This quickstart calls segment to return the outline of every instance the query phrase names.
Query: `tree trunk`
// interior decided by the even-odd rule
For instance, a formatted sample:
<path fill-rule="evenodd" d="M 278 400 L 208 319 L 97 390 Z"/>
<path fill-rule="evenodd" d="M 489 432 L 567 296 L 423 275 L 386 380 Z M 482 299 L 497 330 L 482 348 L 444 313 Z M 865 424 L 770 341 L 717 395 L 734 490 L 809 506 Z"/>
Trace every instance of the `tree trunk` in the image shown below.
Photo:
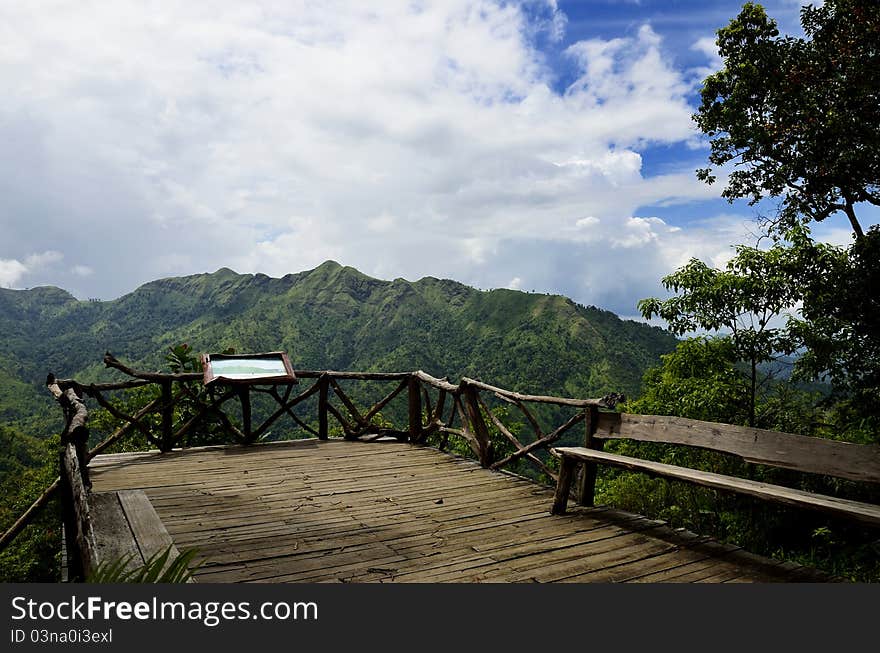
<path fill-rule="evenodd" d="M 846 198 L 845 211 L 857 240 L 861 240 L 864 236 L 863 230 L 858 220 L 853 207 L 853 202 L 848 198 Z"/>
<path fill-rule="evenodd" d="M 755 356 L 751 356 L 751 378 L 749 404 L 749 416 L 748 425 L 751 427 L 755 427 L 756 417 L 756 400 L 757 378 L 757 362 Z"/>

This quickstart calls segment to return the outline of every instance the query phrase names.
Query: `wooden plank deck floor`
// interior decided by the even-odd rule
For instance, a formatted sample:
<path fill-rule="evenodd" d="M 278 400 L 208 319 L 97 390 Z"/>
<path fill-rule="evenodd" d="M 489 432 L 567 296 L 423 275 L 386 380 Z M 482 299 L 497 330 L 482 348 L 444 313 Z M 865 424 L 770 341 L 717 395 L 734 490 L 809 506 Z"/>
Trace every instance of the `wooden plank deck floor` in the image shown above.
<path fill-rule="evenodd" d="M 622 511 L 605 508 L 573 508 L 564 516 L 549 515 L 553 490 L 507 474 L 485 470 L 476 464 L 432 449 L 394 442 L 301 441 L 241 447 L 212 447 L 168 453 L 113 454 L 95 457 L 90 466 L 95 492 L 142 488 L 179 549 L 197 547 L 204 562 L 196 575 L 198 582 L 785 582 L 828 580 L 817 572 L 789 563 L 780 563 Z"/>

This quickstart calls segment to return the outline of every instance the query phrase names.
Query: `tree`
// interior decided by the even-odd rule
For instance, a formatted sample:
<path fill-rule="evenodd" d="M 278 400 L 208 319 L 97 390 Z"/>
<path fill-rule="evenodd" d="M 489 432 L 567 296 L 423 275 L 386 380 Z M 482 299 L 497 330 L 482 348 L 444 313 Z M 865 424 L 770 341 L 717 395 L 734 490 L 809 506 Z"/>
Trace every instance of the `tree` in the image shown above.
<path fill-rule="evenodd" d="M 735 359 L 748 365 L 748 424 L 754 427 L 756 420 L 756 400 L 758 389 L 759 364 L 773 360 L 780 353 L 790 353 L 792 345 L 788 332 L 777 318 L 796 302 L 796 291 L 788 271 L 791 264 L 791 250 L 777 243 L 767 250 L 743 246 L 737 247 L 735 256 L 722 271 L 695 259 L 662 280 L 664 287 L 678 294 L 668 299 L 649 298 L 640 301 L 638 307 L 645 319 L 659 317 L 667 322 L 670 330 L 678 336 L 703 330 L 727 333 Z"/>
<path fill-rule="evenodd" d="M 866 416 L 880 416 L 880 295 L 876 292 L 880 285 L 880 228 L 874 226 L 846 250 L 802 237 L 792 245 L 789 269 L 794 285 L 801 289 L 803 303 L 799 316 L 790 317 L 787 327 L 790 338 L 803 352 L 798 361 L 796 369 L 801 378 L 823 378 L 832 382 L 838 398 L 845 398 L 854 403 L 854 413 Z"/>
<path fill-rule="evenodd" d="M 822 7 L 807 6 L 800 13 L 805 39 L 779 35 L 776 24 L 758 4 L 746 3 L 737 18 L 718 32 L 717 45 L 725 67 L 705 80 L 701 93 L 702 102 L 693 120 L 710 139 L 709 163 L 717 168 L 733 164 L 722 196 L 731 201 L 747 197 L 752 205 L 767 197 L 780 199 L 779 223 L 783 231 L 801 222 L 821 221 L 838 212 L 844 212 L 857 239 L 865 236 L 855 211 L 858 204 L 868 202 L 880 207 L 880 4 L 875 0 L 827 0 Z M 700 179 L 712 184 L 716 178 L 712 167 L 696 171 Z"/>
<path fill-rule="evenodd" d="M 626 411 L 642 414 L 672 415 L 702 420 L 736 424 L 745 422 L 749 416 L 743 408 L 748 405 L 749 385 L 736 367 L 738 360 L 732 340 L 725 337 L 696 337 L 683 340 L 673 352 L 661 356 L 661 364 L 646 371 L 643 380 L 644 391 L 638 399 L 627 404 Z"/>

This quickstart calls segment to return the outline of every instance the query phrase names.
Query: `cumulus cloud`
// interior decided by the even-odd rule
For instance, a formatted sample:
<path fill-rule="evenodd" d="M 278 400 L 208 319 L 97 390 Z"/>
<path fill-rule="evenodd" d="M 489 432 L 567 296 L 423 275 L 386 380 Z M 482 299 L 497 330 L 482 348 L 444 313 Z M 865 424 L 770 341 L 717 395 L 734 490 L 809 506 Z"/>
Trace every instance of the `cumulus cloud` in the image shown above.
<path fill-rule="evenodd" d="M 723 60 L 720 55 L 716 43 L 716 38 L 712 36 L 707 36 L 700 38 L 692 44 L 690 49 L 703 54 L 706 58 L 708 62 L 706 66 L 699 67 L 693 70 L 693 74 L 696 79 L 702 80 L 720 70 L 723 66 Z"/>
<path fill-rule="evenodd" d="M 44 252 L 30 254 L 21 261 L 17 259 L 0 259 L 0 287 L 12 288 L 17 287 L 19 283 L 30 275 L 39 274 L 63 259 L 63 255 L 56 251 L 49 250 Z"/>
<path fill-rule="evenodd" d="M 27 278 L 71 287 L 60 268 L 26 263 L 28 251 L 63 252 L 85 295 L 115 296 L 151 278 L 229 268 L 278 275 L 305 269 L 331 258 L 383 277 L 451 276 L 476 285 L 506 287 L 522 275 L 527 260 L 529 283 L 595 304 L 605 299 L 610 285 L 595 282 L 597 260 L 627 270 L 616 290 L 631 295 L 669 271 L 685 248 L 716 245 L 713 230 L 677 231 L 655 218 L 637 216 L 641 207 L 699 201 L 717 193 L 694 180 L 691 169 L 645 177 L 641 152 L 646 146 L 683 143 L 693 138 L 688 79 L 664 53 L 662 38 L 647 24 L 629 36 L 581 41 L 565 47 L 565 56 L 579 73 L 560 93 L 538 40 L 561 41 L 566 18 L 552 0 L 506 3 L 483 0 L 352 2 L 174 2 L 146 5 L 135 0 L 112 3 L 4 3 L 0 8 L 0 79 L 6 92 L 0 111 L 0 212 L 0 283 L 14 286 Z M 593 257 L 589 266 L 553 267 L 561 252 Z"/>
<path fill-rule="evenodd" d="M 26 274 L 27 270 L 23 263 L 15 259 L 0 259 L 0 286 L 9 288 L 14 286 Z"/>

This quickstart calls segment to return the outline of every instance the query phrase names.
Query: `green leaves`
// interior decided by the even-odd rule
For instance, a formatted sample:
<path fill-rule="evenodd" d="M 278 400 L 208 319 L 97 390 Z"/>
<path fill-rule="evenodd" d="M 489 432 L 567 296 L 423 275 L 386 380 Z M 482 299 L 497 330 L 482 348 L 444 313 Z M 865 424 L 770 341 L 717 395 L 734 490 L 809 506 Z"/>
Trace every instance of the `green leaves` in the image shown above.
<path fill-rule="evenodd" d="M 169 353 L 164 357 L 172 373 L 202 372 L 202 363 L 200 358 L 190 347 L 186 342 L 175 346 L 169 347 Z"/>
<path fill-rule="evenodd" d="M 801 18 L 806 38 L 780 37 L 776 25 L 759 4 L 747 3 L 732 23 L 718 31 L 717 43 L 725 68 L 704 80 L 699 111 L 693 116 L 697 125 L 710 139 L 710 165 L 730 171 L 722 196 L 731 201 L 745 197 L 752 205 L 769 196 L 781 199 L 780 227 L 783 231 L 803 221 L 820 221 L 835 213 L 843 211 L 857 237 L 863 236 L 854 208 L 860 201 L 880 205 L 880 32 L 880 4 L 873 0 L 827 0 L 821 7 L 805 6 Z M 716 178 L 712 167 L 696 171 L 699 179 L 711 184 Z"/>
<path fill-rule="evenodd" d="M 736 247 L 736 253 L 723 270 L 712 268 L 696 258 L 662 280 L 664 287 L 679 294 L 665 300 L 651 298 L 640 301 L 638 307 L 645 319 L 658 317 L 666 321 L 674 334 L 681 335 L 701 331 L 720 332 L 728 342 L 734 362 L 744 361 L 747 365 L 748 390 L 743 397 L 749 409 L 748 424 L 755 425 L 757 396 L 759 381 L 758 365 L 773 360 L 779 354 L 789 354 L 796 348 L 790 332 L 781 326 L 780 315 L 794 307 L 800 294 L 791 270 L 797 263 L 796 251 L 777 242 L 768 249 L 742 246 Z"/>
<path fill-rule="evenodd" d="M 199 551 L 193 548 L 184 551 L 171 559 L 171 553 L 173 548 L 170 544 L 166 549 L 157 552 L 147 559 L 143 566 L 129 567 L 134 557 L 131 555 L 103 562 L 86 579 L 87 583 L 103 584 L 114 583 L 187 583 L 201 564 L 192 566 L 190 564 Z"/>
<path fill-rule="evenodd" d="M 799 363 L 799 374 L 805 378 L 825 377 L 832 381 L 839 397 L 849 397 L 867 416 L 880 414 L 880 298 L 877 293 L 880 283 L 880 228 L 874 227 L 847 250 L 819 244 L 800 246 L 799 259 L 801 265 L 797 282 L 802 289 L 803 305 L 800 318 L 790 320 L 788 327 L 793 337 L 808 350 Z"/>
<path fill-rule="evenodd" d="M 648 371 L 644 378 L 644 392 L 639 399 L 626 405 L 624 411 L 644 414 L 673 415 L 709 421 L 732 423 L 744 423 L 748 418 L 748 403 L 749 385 L 743 373 L 736 369 L 738 359 L 732 341 L 728 338 L 712 338 L 700 337 L 682 341 L 674 352 L 663 356 L 661 365 Z"/>
<path fill-rule="evenodd" d="M 678 335 L 702 331 L 729 331 L 737 354 L 743 359 L 769 360 L 774 353 L 790 349 L 789 344 L 779 329 L 771 327 L 771 321 L 794 304 L 799 295 L 789 272 L 791 251 L 778 243 L 767 250 L 742 246 L 736 248 L 736 255 L 723 270 L 715 269 L 696 259 L 662 279 L 663 287 L 679 294 L 666 300 L 651 298 L 641 300 L 638 305 L 639 310 L 646 319 L 658 317 L 667 322 L 671 331 Z"/>

